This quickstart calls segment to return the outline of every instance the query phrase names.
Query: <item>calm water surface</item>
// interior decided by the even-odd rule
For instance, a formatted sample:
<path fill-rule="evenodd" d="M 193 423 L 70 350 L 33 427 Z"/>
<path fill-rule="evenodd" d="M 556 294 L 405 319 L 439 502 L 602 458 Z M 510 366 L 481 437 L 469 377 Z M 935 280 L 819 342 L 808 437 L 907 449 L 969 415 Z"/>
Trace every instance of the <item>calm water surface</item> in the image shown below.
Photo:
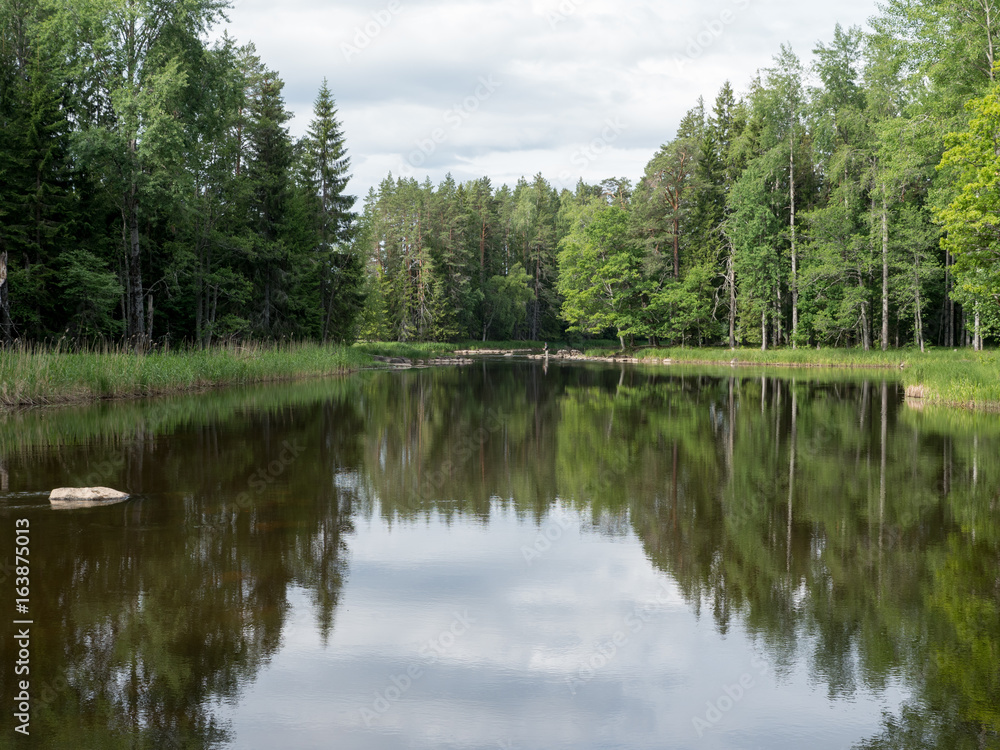
<path fill-rule="evenodd" d="M 350 378 L 134 403 L 21 413 L 0 420 L 0 556 L 12 556 L 0 573 L 0 623 L 14 611 L 13 542 L 17 518 L 31 523 L 31 735 L 13 732 L 15 625 L 0 624 L 0 691 L 4 706 L 0 748 L 512 748 L 999 748 L 1000 738 L 1000 417 L 907 407 L 897 383 L 840 376 L 553 365 L 507 361 L 450 369 L 363 373 Z M 62 485 L 109 485 L 135 493 L 125 504 L 95 509 L 51 510 L 46 491 Z"/>

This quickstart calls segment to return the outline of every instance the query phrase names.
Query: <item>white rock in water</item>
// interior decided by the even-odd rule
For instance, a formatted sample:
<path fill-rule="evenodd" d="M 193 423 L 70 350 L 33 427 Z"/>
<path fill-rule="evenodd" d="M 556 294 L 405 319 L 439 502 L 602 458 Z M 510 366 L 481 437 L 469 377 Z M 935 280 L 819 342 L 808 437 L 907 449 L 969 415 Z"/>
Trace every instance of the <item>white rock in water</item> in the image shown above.
<path fill-rule="evenodd" d="M 51 504 L 56 507 L 67 508 L 89 507 L 110 504 L 124 501 L 130 496 L 126 493 L 105 487 L 94 487 L 92 488 L 58 488 L 51 491 L 49 499 Z"/>

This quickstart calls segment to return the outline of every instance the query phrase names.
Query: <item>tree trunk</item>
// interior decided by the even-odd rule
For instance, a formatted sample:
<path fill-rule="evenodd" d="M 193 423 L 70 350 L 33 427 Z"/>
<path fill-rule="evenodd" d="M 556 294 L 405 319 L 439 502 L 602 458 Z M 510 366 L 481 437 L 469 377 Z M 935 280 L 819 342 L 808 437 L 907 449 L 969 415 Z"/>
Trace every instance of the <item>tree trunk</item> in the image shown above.
<path fill-rule="evenodd" d="M 918 344 L 922 353 L 925 351 L 923 331 L 919 278 L 919 267 L 915 263 L 914 268 L 914 282 L 915 286 L 914 293 L 914 302 L 915 308 L 914 312 L 915 332 Z"/>
<path fill-rule="evenodd" d="M 883 186 L 881 223 L 882 255 L 882 340 L 881 345 L 882 351 L 887 351 L 889 336 L 889 301 L 888 297 L 889 289 L 888 244 L 888 227 L 887 204 L 885 193 L 885 187 Z"/>
<path fill-rule="evenodd" d="M 211 347 L 217 313 L 219 289 L 217 284 L 212 291 L 212 297 L 209 318 L 209 322 L 206 337 L 206 349 Z"/>
<path fill-rule="evenodd" d="M 3 341 L 5 346 L 10 344 L 12 340 L 12 324 L 10 315 L 9 300 L 9 286 L 7 280 L 7 251 L 0 253 L 0 323 L 2 323 L 3 335 Z"/>
<path fill-rule="evenodd" d="M 320 291 L 321 297 L 321 310 L 324 314 L 321 335 L 321 340 L 323 345 L 327 345 L 329 328 L 332 311 L 332 297 L 329 262 L 329 257 L 326 257 Z"/>
<path fill-rule="evenodd" d="M 137 186 L 132 183 L 127 201 L 129 232 L 129 285 L 131 297 L 129 309 L 130 317 L 128 324 L 128 334 L 133 347 L 138 351 L 145 348 L 146 341 L 145 337 L 146 333 L 143 311 L 143 291 L 141 273 L 140 237 L 139 232 Z"/>
<path fill-rule="evenodd" d="M 782 304 L 780 280 L 777 285 L 777 293 L 775 302 L 774 317 L 774 323 L 772 327 L 772 340 L 774 348 L 780 347 L 782 336 Z"/>
<path fill-rule="evenodd" d="M 485 284 L 485 244 L 487 223 L 484 215 L 481 225 L 480 248 L 480 289 L 482 289 Z"/>
<path fill-rule="evenodd" d="M 322 334 L 322 344 L 325 346 L 328 342 L 329 330 L 332 317 L 333 308 L 332 289 L 329 293 L 330 295 L 326 302 L 326 313 L 324 320 Z"/>
<path fill-rule="evenodd" d="M 796 214 L 794 168 L 794 142 L 790 138 L 790 169 L 789 173 L 790 187 L 790 227 L 791 249 L 791 279 L 792 313 L 791 345 L 794 350 L 797 345 L 798 317 L 797 261 L 795 214 Z M 790 131 L 794 134 L 794 128 Z"/>
<path fill-rule="evenodd" d="M 729 326 L 729 346 L 731 350 L 735 348 L 736 291 L 735 288 L 735 275 L 734 252 L 731 244 L 728 260 L 728 266 L 727 273 L 730 293 Z"/>
<path fill-rule="evenodd" d="M 680 231 L 679 224 L 679 219 L 675 214 L 673 221 L 673 226 L 674 230 L 673 237 L 674 274 L 675 279 L 679 278 L 679 235 Z"/>
<path fill-rule="evenodd" d="M 985 14 L 985 19 L 984 24 L 986 32 L 987 48 L 987 55 L 988 75 L 991 82 L 995 81 L 995 58 L 993 34 L 993 19 L 991 15 L 992 3 L 990 0 L 985 0 L 980 2 Z"/>
<path fill-rule="evenodd" d="M 761 350 L 766 352 L 767 348 L 767 332 L 766 309 L 766 305 L 762 311 L 761 319 L 762 331 L 762 341 Z"/>
<path fill-rule="evenodd" d="M 868 305 L 867 301 L 863 301 L 861 307 L 862 342 L 864 351 L 870 351 L 871 345 L 871 326 L 868 317 Z M 862 286 L 860 282 L 859 280 L 859 286 Z"/>
<path fill-rule="evenodd" d="M 946 252 L 945 265 L 945 325 L 946 331 L 944 339 L 945 346 L 950 347 L 954 347 L 954 302 L 951 298 L 950 292 L 951 284 L 950 273 L 951 259 L 950 252 Z"/>
<path fill-rule="evenodd" d="M 199 255 L 197 265 L 197 270 L 195 282 L 195 294 L 196 298 L 195 307 L 195 311 L 196 341 L 199 348 L 204 348 L 204 314 L 205 308 L 203 272 L 204 266 L 203 258 Z"/>
<path fill-rule="evenodd" d="M 531 329 L 531 340 L 537 340 L 539 323 L 540 291 L 540 250 L 536 254 L 535 283 L 535 295 L 532 324 Z"/>

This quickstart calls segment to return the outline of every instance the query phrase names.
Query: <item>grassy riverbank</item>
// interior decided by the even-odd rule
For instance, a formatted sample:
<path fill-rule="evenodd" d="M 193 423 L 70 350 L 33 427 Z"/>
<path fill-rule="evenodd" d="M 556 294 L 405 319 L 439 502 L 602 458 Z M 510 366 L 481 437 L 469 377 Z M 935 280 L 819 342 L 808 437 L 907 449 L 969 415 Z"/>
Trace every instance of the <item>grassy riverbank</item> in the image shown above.
<path fill-rule="evenodd" d="M 930 352 L 912 357 L 903 371 L 908 396 L 918 398 L 928 403 L 994 411 L 1000 411 L 1000 351 L 973 352 L 968 350 L 956 351 Z"/>
<path fill-rule="evenodd" d="M 734 350 L 723 348 L 646 348 L 635 350 L 632 355 L 640 359 L 659 361 L 669 359 L 674 362 L 709 364 L 768 366 L 879 368 L 904 366 L 912 357 L 913 352 L 902 350 L 864 352 L 860 350 L 846 349 L 771 349 L 763 351 L 758 348 L 746 348 Z M 608 356 L 615 353 L 614 349 L 588 349 L 584 352 L 589 355 Z"/>
<path fill-rule="evenodd" d="M 894 370 L 907 388 L 907 394 L 917 402 L 1000 412 L 1000 351 L 975 352 L 968 349 L 931 349 L 923 353 L 914 349 L 871 350 L 843 349 L 781 348 L 762 351 L 758 348 L 729 349 L 725 348 L 641 348 L 625 351 L 626 356 L 651 364 L 669 360 L 673 363 L 714 366 L 873 369 Z M 418 343 L 382 343 L 360 344 L 354 346 L 369 354 L 417 359 L 468 350 L 542 350 L 542 342 L 507 341 L 503 342 L 466 342 L 458 344 Z M 549 352 L 554 355 L 559 349 L 578 349 L 588 356 L 604 358 L 623 354 L 612 342 L 592 342 L 585 345 L 549 342 Z"/>
<path fill-rule="evenodd" d="M 279 345 L 253 344 L 224 346 L 202 351 L 155 352 L 140 356 L 122 349 L 72 353 L 31 346 L 0 350 L 0 407 L 7 407 L 84 402 L 112 398 L 129 398 L 205 389 L 226 385 L 242 385 L 346 373 L 372 365 L 372 356 L 404 357 L 410 359 L 434 358 L 461 350 L 542 349 L 540 342 L 466 342 L 459 344 L 419 343 L 363 343 L 348 347 L 300 343 Z M 756 349 L 694 348 L 644 349 L 628 351 L 627 355 L 652 364 L 669 360 L 673 363 L 717 366 L 790 367 L 823 367 L 895 370 L 906 386 L 908 395 L 922 402 L 1000 412 L 1000 351 L 974 352 L 966 349 L 918 351 L 905 349 L 886 352 L 833 349 Z M 585 354 L 599 358 L 621 353 L 601 346 L 584 350 Z M 550 342 L 549 351 L 553 353 L 566 345 Z"/>
<path fill-rule="evenodd" d="M 7 407 L 82 402 L 110 398 L 127 398 L 203 389 L 232 384 L 248 384 L 346 373 L 371 364 L 371 357 L 359 348 L 298 343 L 282 345 L 249 344 L 219 347 L 204 351 L 156 352 L 140 355 L 121 349 L 69 353 L 31 346 L 0 350 L 0 406 Z"/>
<path fill-rule="evenodd" d="M 656 349 L 649 348 L 632 351 L 630 356 L 652 363 L 667 360 L 676 363 L 730 366 L 801 367 L 898 370 L 910 398 L 926 403 L 996 411 L 1000 411 L 1000 351 L 975 352 L 968 349 L 932 349 L 923 353 L 913 349 L 863 351 L 852 349 L 772 349 L 765 351 L 756 348 L 731 350 L 724 348 L 676 348 Z M 618 353 L 613 349 L 596 348 L 584 350 L 587 355 L 605 357 Z"/>

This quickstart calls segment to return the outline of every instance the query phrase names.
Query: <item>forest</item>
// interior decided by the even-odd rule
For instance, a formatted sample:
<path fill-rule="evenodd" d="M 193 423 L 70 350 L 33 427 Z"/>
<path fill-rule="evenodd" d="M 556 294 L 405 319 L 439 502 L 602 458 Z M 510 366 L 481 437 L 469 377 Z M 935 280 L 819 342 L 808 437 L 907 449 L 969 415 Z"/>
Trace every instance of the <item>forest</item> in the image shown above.
<path fill-rule="evenodd" d="M 305 137 L 291 138 L 280 74 L 267 68 L 252 46 L 226 37 L 210 42 L 209 31 L 224 21 L 225 0 L 166 3 L 3 0 L 0 7 L 0 333 L 5 340 L 120 340 L 205 346 L 223 340 L 302 338 L 324 341 L 408 341 L 617 339 L 625 345 L 890 348 L 975 347 L 1000 332 L 999 193 L 1000 86 L 995 79 L 1000 8 L 990 0 L 888 0 L 863 29 L 840 26 L 804 60 L 785 45 L 751 81 L 725 83 L 711 101 L 697 100 L 637 179 L 618 177 L 559 191 L 540 173 L 511 186 L 446 178 L 439 184 L 390 174 L 359 203 L 349 193 L 350 160 L 333 93 L 324 81 Z"/>
<path fill-rule="evenodd" d="M 0 327 L 4 340 L 45 340 L 63 336 L 76 340 L 125 340 L 138 347 L 170 342 L 207 346 L 223 338 L 344 340 L 351 336 L 361 297 L 363 267 L 350 246 L 354 199 L 345 194 L 349 163 L 332 93 L 324 81 L 307 136 L 291 139 L 281 77 L 263 63 L 252 44 L 240 45 L 227 36 L 209 44 L 208 33 L 222 19 L 227 4 L 221 0 L 79 2 L 75 0 L 4 0 L 0 5 L 0 272 Z"/>

